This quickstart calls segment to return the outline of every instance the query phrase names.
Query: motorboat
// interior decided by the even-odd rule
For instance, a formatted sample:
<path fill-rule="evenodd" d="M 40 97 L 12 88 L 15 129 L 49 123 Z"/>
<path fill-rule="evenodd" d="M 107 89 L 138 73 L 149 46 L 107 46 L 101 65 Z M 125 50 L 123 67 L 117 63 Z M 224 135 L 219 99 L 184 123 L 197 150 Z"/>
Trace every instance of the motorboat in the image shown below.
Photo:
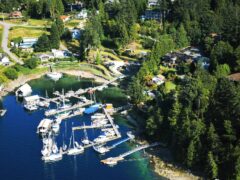
<path fill-rule="evenodd" d="M 94 142 L 98 143 L 102 143 L 107 141 L 109 139 L 104 135 L 100 135 L 100 136 L 94 139 Z"/>
<path fill-rule="evenodd" d="M 45 111 L 44 115 L 45 113 L 45 116 L 48 116 L 57 112 L 57 110 L 55 109 L 52 109 Z"/>
<path fill-rule="evenodd" d="M 49 72 L 48 74 L 47 72 L 47 77 L 48 77 L 53 80 L 56 81 L 58 81 L 61 77 L 62 79 L 63 74 L 58 72 Z"/>
<path fill-rule="evenodd" d="M 105 114 L 99 113 L 97 113 L 91 116 L 91 120 L 100 119 L 104 119 L 106 117 Z"/>
<path fill-rule="evenodd" d="M 52 120 L 48 119 L 42 119 L 37 128 L 37 133 L 41 134 L 44 135 L 42 134 L 47 134 L 51 129 L 52 124 Z"/>
<path fill-rule="evenodd" d="M 64 111 L 66 112 L 62 112 L 56 115 L 55 117 L 58 119 L 64 119 L 68 118 L 68 117 L 71 113 L 71 111 Z"/>
<path fill-rule="evenodd" d="M 43 156 L 42 159 L 46 162 L 53 162 L 57 161 L 62 160 L 62 154 L 61 153 L 57 153 L 55 154 L 51 154 L 48 156 Z"/>
<path fill-rule="evenodd" d="M 24 108 L 29 111 L 34 111 L 38 109 L 38 106 L 34 104 L 26 104 L 25 103 Z"/>
<path fill-rule="evenodd" d="M 50 105 L 50 103 L 45 101 L 40 101 L 38 104 L 38 106 L 43 107 L 49 107 Z"/>
<path fill-rule="evenodd" d="M 103 154 L 110 151 L 109 150 L 109 149 L 105 147 L 100 145 L 101 146 L 93 146 L 93 149 L 97 152 L 101 154 Z"/>

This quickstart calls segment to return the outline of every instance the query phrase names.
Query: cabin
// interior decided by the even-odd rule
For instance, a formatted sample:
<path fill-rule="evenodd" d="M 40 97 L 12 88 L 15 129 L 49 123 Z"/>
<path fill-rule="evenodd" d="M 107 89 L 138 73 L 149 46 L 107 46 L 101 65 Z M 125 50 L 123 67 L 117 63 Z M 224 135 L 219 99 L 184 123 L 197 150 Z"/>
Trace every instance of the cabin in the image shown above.
<path fill-rule="evenodd" d="M 23 16 L 21 12 L 19 11 L 14 11 L 9 14 L 9 18 L 14 19 L 23 18 Z"/>
<path fill-rule="evenodd" d="M 23 102 L 24 104 L 31 105 L 37 105 L 40 101 L 40 97 L 37 95 L 32 96 L 24 97 Z"/>
<path fill-rule="evenodd" d="M 30 85 L 26 83 L 27 84 L 25 84 L 22 86 L 15 92 L 16 96 L 21 97 L 25 97 L 31 94 L 32 93 L 32 89 Z"/>

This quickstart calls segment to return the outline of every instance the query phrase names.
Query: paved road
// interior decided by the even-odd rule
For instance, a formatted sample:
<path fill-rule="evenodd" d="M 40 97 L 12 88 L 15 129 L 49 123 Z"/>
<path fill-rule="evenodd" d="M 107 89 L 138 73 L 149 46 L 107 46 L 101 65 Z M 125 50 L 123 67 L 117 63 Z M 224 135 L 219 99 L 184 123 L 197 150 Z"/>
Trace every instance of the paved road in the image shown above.
<path fill-rule="evenodd" d="M 16 25 L 6 23 L 1 21 L 0 22 L 0 23 L 3 27 L 4 28 L 3 33 L 2 42 L 1 46 L 4 52 L 9 55 L 9 57 L 17 63 L 22 64 L 24 64 L 22 60 L 21 60 L 14 54 L 10 51 L 10 48 L 8 48 L 8 41 L 9 31 L 11 27 L 15 26 Z"/>

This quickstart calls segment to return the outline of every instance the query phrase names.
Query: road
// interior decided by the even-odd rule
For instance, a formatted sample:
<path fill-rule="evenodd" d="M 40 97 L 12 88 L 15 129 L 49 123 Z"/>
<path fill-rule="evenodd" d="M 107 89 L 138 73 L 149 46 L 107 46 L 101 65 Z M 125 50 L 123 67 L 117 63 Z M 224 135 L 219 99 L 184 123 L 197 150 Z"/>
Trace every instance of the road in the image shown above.
<path fill-rule="evenodd" d="M 0 20 L 0 25 L 2 25 L 4 29 L 3 28 L 3 33 L 2 42 L 1 46 L 3 50 L 6 54 L 8 54 L 9 57 L 17 63 L 22 64 L 24 64 L 22 60 L 17 57 L 16 55 L 11 52 L 9 47 L 8 46 L 8 42 L 9 32 L 10 28 L 15 26 L 16 25 L 6 23 L 1 21 Z"/>

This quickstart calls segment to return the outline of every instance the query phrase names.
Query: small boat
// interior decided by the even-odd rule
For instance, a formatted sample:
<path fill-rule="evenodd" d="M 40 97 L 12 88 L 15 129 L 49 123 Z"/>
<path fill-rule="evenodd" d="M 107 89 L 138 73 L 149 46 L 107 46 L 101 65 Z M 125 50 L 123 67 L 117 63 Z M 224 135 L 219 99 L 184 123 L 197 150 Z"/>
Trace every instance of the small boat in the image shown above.
<path fill-rule="evenodd" d="M 45 101 L 40 101 L 38 104 L 38 106 L 43 107 L 49 107 L 50 105 L 50 103 Z"/>
<path fill-rule="evenodd" d="M 94 113 L 99 110 L 100 107 L 101 109 L 102 104 L 95 104 L 91 106 L 90 107 L 85 109 L 84 113 L 86 114 L 90 114 Z"/>
<path fill-rule="evenodd" d="M 74 111 L 73 112 L 74 115 L 79 115 L 83 114 L 83 113 L 85 110 L 85 108 L 80 108 Z"/>
<path fill-rule="evenodd" d="M 46 162 L 55 162 L 61 160 L 62 160 L 62 154 L 61 153 L 57 153 L 55 154 L 51 154 L 48 156 L 43 156 L 43 158 L 42 159 Z"/>
<path fill-rule="evenodd" d="M 100 119 L 104 119 L 106 117 L 105 114 L 99 113 L 97 113 L 91 116 L 91 120 Z"/>
<path fill-rule="evenodd" d="M 93 149 L 97 152 L 101 154 L 103 154 L 110 151 L 109 150 L 109 149 L 101 145 L 99 146 L 93 146 Z"/>
<path fill-rule="evenodd" d="M 48 116 L 57 112 L 57 110 L 55 109 L 52 109 L 45 111 L 44 115 L 45 113 L 45 116 Z"/>
<path fill-rule="evenodd" d="M 47 72 L 47 77 L 48 77 L 53 80 L 56 81 L 58 81 L 61 77 L 62 79 L 63 74 L 62 73 L 54 72 L 49 72 L 48 74 Z"/>
<path fill-rule="evenodd" d="M 103 143 L 107 141 L 108 139 L 105 135 L 101 135 L 93 140 L 95 141 L 93 142 L 99 143 Z"/>
<path fill-rule="evenodd" d="M 38 106 L 34 104 L 26 104 L 25 103 L 24 108 L 29 111 L 34 111 L 38 109 Z"/>
<path fill-rule="evenodd" d="M 70 150 L 69 148 L 67 154 L 70 155 L 75 155 L 80 154 L 84 152 L 84 148 L 75 141 L 74 132 L 75 131 L 72 131 L 72 135 L 70 139 L 70 143 L 69 146 Z M 70 149 L 71 145 L 71 142 L 73 145 L 72 149 L 71 147 Z"/>
<path fill-rule="evenodd" d="M 52 120 L 48 119 L 42 119 L 37 128 L 37 133 L 42 134 L 43 135 L 48 133 L 51 129 L 52 124 Z"/>
<path fill-rule="evenodd" d="M 60 125 L 58 123 L 54 123 L 52 126 L 52 130 L 54 133 L 58 133 L 60 129 Z"/>
<path fill-rule="evenodd" d="M 64 111 L 66 112 L 62 112 L 54 116 L 58 119 L 64 119 L 68 118 L 68 117 L 71 113 L 71 111 Z"/>

